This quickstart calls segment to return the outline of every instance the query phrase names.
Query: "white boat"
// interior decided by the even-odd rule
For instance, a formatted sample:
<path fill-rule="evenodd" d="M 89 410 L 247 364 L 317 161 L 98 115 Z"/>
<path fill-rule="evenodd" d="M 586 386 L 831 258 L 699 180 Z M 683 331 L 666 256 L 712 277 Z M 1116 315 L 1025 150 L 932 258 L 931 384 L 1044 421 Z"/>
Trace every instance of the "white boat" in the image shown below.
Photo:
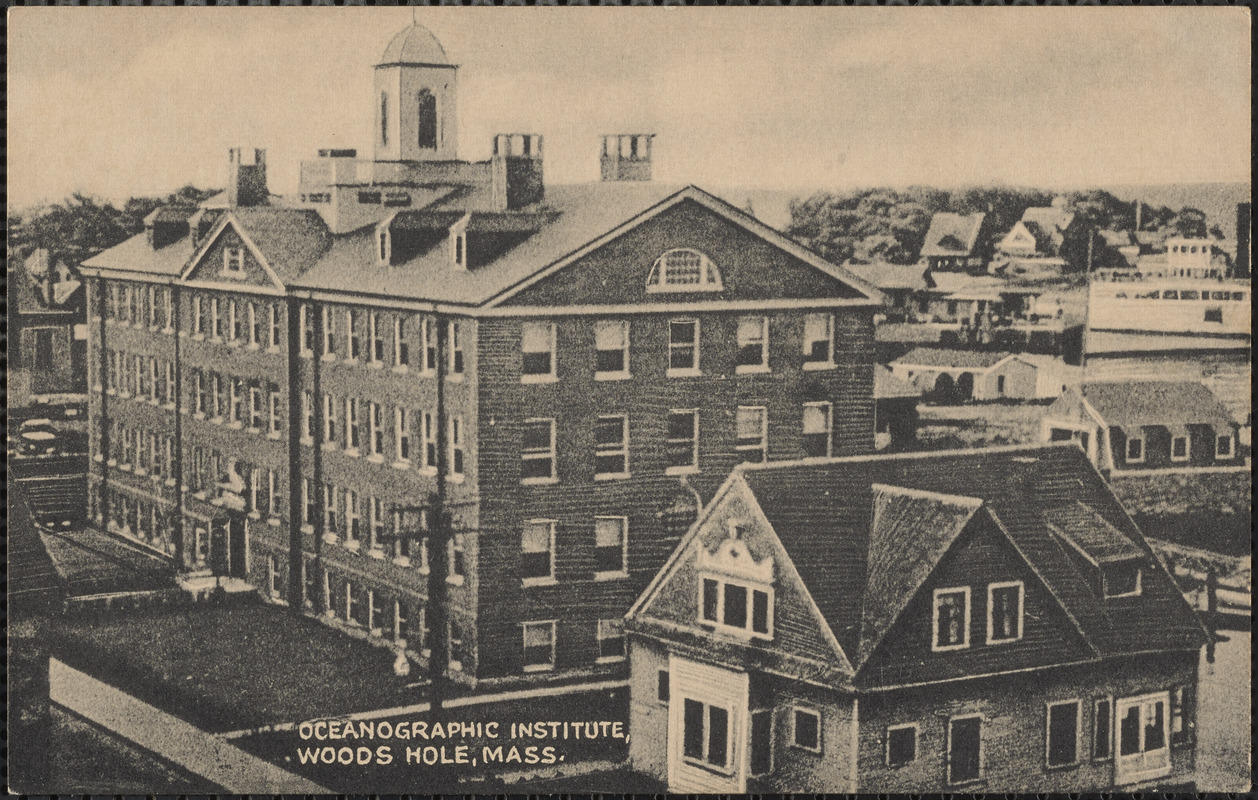
<path fill-rule="evenodd" d="M 1152 274 L 1138 271 L 1106 270 L 1094 273 L 1090 281 L 1084 347 L 1088 356 L 1183 351 L 1246 351 L 1251 347 L 1251 281 L 1244 279 L 1192 275 Z"/>

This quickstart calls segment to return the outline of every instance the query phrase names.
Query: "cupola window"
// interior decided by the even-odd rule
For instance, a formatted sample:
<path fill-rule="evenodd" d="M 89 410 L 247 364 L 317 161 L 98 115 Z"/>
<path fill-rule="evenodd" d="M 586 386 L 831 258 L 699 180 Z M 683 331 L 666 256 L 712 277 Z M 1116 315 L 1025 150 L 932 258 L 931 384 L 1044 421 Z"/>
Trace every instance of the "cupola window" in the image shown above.
<path fill-rule="evenodd" d="M 382 93 L 380 101 L 380 137 L 381 145 L 386 146 L 389 144 L 388 131 L 388 97 L 387 93 Z"/>
<path fill-rule="evenodd" d="M 420 148 L 435 150 L 437 146 L 438 134 L 437 102 L 435 97 L 429 89 L 422 89 L 418 94 L 417 143 Z"/>
<path fill-rule="evenodd" d="M 719 271 L 707 256 L 693 249 L 677 248 L 666 252 L 659 257 L 652 267 L 647 283 L 647 291 L 654 292 L 720 291 L 723 287 Z"/>

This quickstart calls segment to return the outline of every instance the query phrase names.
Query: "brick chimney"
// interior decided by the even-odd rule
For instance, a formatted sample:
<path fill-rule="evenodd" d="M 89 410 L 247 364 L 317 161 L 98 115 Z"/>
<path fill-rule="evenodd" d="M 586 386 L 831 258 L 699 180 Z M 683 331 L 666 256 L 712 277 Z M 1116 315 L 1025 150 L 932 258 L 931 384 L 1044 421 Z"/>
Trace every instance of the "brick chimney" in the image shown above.
<path fill-rule="evenodd" d="M 652 181 L 652 140 L 656 134 L 615 134 L 602 136 L 601 171 L 601 181 Z"/>
<path fill-rule="evenodd" d="M 227 182 L 227 200 L 230 207 L 263 205 L 267 203 L 269 196 L 267 185 L 266 172 L 265 149 L 258 149 L 231 148 L 229 152 L 229 172 Z"/>
<path fill-rule="evenodd" d="M 542 136 L 538 134 L 499 134 L 494 137 L 491 164 L 492 178 L 491 182 L 493 207 L 497 210 L 507 210 L 516 209 L 539 202 L 544 198 Z"/>

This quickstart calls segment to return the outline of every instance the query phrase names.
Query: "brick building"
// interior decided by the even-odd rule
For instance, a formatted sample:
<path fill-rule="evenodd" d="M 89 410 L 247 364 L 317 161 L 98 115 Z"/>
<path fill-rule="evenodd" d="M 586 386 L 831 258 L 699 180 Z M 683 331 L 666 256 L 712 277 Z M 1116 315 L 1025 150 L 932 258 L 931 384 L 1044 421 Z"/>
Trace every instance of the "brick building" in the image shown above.
<path fill-rule="evenodd" d="M 666 781 L 672 792 L 1074 792 L 1171 785 L 1188 781 L 1195 761 L 1195 702 L 1199 651 L 1209 636 L 1106 483 L 1077 447 L 1051 446 L 837 458 L 825 463 L 746 465 L 736 469 L 629 614 L 631 762 L 633 768 Z"/>
<path fill-rule="evenodd" d="M 267 191 L 265 153 L 232 150 L 227 194 L 204 208 L 167 208 L 137 237 L 89 260 L 92 463 L 89 512 L 98 523 L 167 555 L 189 577 L 225 574 L 346 630 L 405 652 L 421 666 L 445 650 L 449 676 L 466 684 L 582 678 L 624 671 L 623 615 L 731 468 L 742 462 L 871 452 L 874 441 L 872 316 L 881 299 L 876 289 L 703 190 L 654 184 L 650 135 L 605 136 L 598 184 L 548 187 L 540 135 L 500 134 L 486 163 L 455 160 L 456 69 L 430 32 L 416 24 L 397 34 L 377 67 L 374 159 L 332 149 L 302 164 L 299 195 L 286 202 Z"/>

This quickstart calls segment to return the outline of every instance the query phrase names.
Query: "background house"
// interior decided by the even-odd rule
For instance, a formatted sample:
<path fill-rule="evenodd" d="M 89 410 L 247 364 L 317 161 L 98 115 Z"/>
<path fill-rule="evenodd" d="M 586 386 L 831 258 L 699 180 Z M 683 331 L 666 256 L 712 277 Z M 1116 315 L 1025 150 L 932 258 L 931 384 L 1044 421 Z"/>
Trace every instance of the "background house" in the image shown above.
<path fill-rule="evenodd" d="M 889 366 L 893 376 L 915 388 L 920 394 L 942 402 L 963 402 L 969 400 L 1030 400 L 1057 396 L 1068 378 L 1068 368 L 1059 358 L 1002 352 L 982 352 L 925 347 L 919 347 L 892 361 Z"/>
<path fill-rule="evenodd" d="M 985 213 L 961 214 L 949 212 L 938 212 L 933 215 L 920 252 L 920 257 L 931 270 L 939 271 L 982 272 L 985 262 L 985 255 L 979 247 L 986 217 Z"/>
<path fill-rule="evenodd" d="M 8 336 L 13 345 L 9 351 L 9 368 L 10 404 L 21 404 L 24 392 L 34 395 L 80 393 L 86 390 L 86 338 L 84 295 L 77 271 L 60 261 L 54 262 L 47 250 L 36 249 L 24 258 L 11 258 L 8 265 Z"/>

